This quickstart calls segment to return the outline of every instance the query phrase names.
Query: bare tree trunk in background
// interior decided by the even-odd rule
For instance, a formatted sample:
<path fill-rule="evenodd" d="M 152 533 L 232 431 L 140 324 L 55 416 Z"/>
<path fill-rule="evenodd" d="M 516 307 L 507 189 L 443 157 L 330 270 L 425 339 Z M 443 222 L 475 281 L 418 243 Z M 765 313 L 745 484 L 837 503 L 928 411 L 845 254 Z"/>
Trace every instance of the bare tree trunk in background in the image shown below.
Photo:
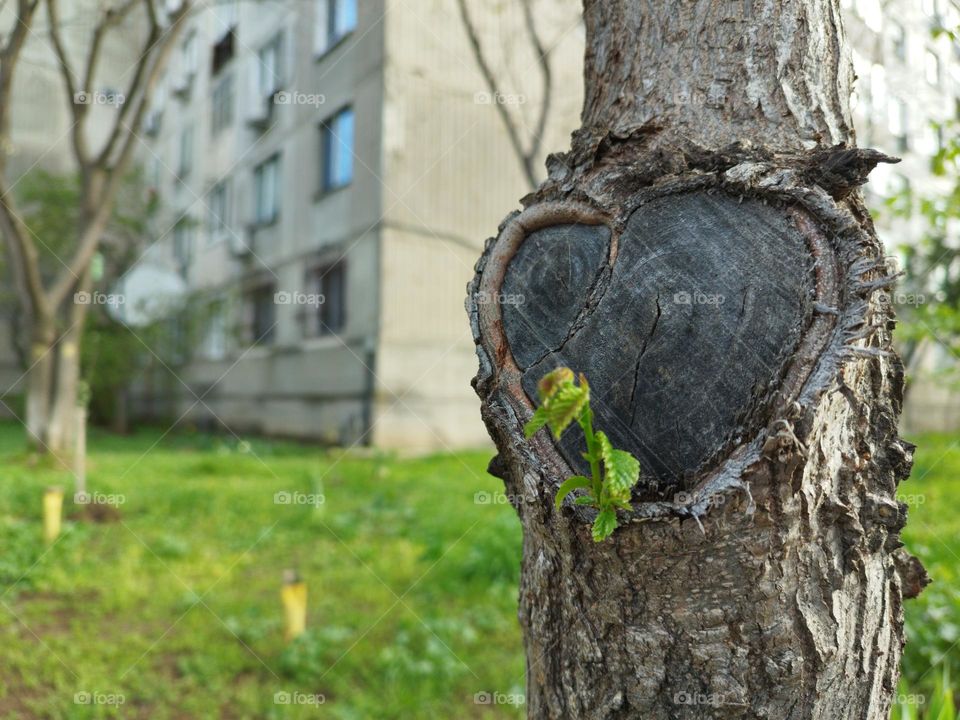
<path fill-rule="evenodd" d="M 122 180 L 133 160 L 140 126 L 180 32 L 194 4 L 186 0 L 173 7 L 158 0 L 118 0 L 102 4 L 80 63 L 62 39 L 64 29 L 58 0 L 17 0 L 16 17 L 7 36 L 0 39 L 0 233 L 3 237 L 31 345 L 31 357 L 26 373 L 26 425 L 31 444 L 40 452 L 49 452 L 68 461 L 75 439 L 77 392 L 80 375 L 80 351 L 87 306 L 76 299 L 91 291 L 90 271 L 113 213 Z M 62 101 L 70 107 L 72 155 L 81 178 L 81 210 L 74 244 L 50 280 L 41 270 L 36 236 L 26 226 L 11 190 L 16 183 L 7 178 L 6 154 L 12 145 L 10 140 L 12 96 L 15 72 L 41 2 L 47 8 L 48 33 L 62 82 Z M 85 133 L 91 104 L 77 99 L 93 93 L 99 82 L 97 72 L 108 33 L 125 30 L 123 23 L 139 12 L 147 32 L 130 39 L 138 44 L 137 59 L 122 78 L 124 102 L 118 107 L 109 132 L 100 148 L 92 148 Z"/>
<path fill-rule="evenodd" d="M 457 0 L 460 15 L 475 60 L 490 94 L 490 100 L 500 117 L 512 147 L 531 189 L 536 188 L 539 183 L 537 165 L 543 143 L 547 122 L 553 109 L 553 71 L 550 50 L 544 44 L 537 26 L 536 14 L 533 7 L 533 0 L 520 0 L 523 12 L 525 29 L 542 83 L 542 96 L 534 126 L 529 129 L 530 140 L 524 141 L 520 122 L 512 115 L 508 107 L 500 98 L 502 89 L 484 50 L 478 29 L 472 18 L 468 5 L 469 0 Z"/>
<path fill-rule="evenodd" d="M 469 310 L 481 365 L 474 382 L 488 429 L 499 447 L 490 471 L 503 478 L 524 527 L 520 609 L 528 666 L 527 708 L 531 718 L 850 720 L 887 718 L 898 679 L 903 635 L 902 599 L 916 595 L 927 581 L 921 565 L 901 548 L 907 508 L 895 499 L 897 484 L 909 475 L 913 447 L 897 436 L 903 384 L 902 366 L 891 347 L 892 313 L 877 296 L 894 282 L 857 188 L 884 155 L 855 149 L 848 100 L 853 80 L 836 0 L 699 0 L 690 3 L 584 0 L 587 40 L 583 121 L 569 152 L 548 161 L 549 177 L 488 243 L 469 289 Z M 561 481 L 583 471 L 582 449 L 572 431 L 555 443 L 544 431 L 527 442 L 521 429 L 533 412 L 536 382 L 560 364 L 587 374 L 598 427 L 641 460 L 643 475 L 612 539 L 595 545 L 589 531 L 595 511 L 568 501 L 557 511 L 551 502 Z"/>

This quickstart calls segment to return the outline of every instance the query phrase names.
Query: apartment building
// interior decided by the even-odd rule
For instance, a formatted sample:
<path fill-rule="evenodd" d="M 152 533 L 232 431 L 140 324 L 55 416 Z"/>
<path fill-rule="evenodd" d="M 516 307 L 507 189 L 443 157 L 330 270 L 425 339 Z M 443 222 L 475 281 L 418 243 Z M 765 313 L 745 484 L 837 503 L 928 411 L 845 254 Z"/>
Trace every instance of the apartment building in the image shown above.
<path fill-rule="evenodd" d="M 930 159 L 942 148 L 945 138 L 942 123 L 960 119 L 960 44 L 944 31 L 960 28 L 960 10 L 953 0 L 844 0 L 844 18 L 857 78 L 856 91 L 852 100 L 859 145 L 876 148 L 903 159 L 898 165 L 879 165 L 866 189 L 869 206 L 881 208 L 884 200 L 908 188 L 918 197 L 933 198 L 951 191 L 950 179 L 933 176 Z M 960 394 L 947 388 L 935 371 L 957 364 L 957 359 L 943 344 L 929 343 L 910 366 L 910 385 L 902 422 L 907 431 L 960 429 Z M 923 235 L 923 220 L 917 216 L 909 220 L 890 219 L 890 213 L 880 212 L 878 231 L 892 255 L 900 246 L 914 242 Z M 916 298 L 894 294 L 894 302 L 912 303 Z M 937 302 L 935 297 L 923 297 L 923 302 Z"/>
<path fill-rule="evenodd" d="M 471 16 L 502 91 L 490 94 L 471 49 L 456 3 L 445 0 L 304 0 L 284 2 L 216 2 L 191 20 L 143 130 L 141 159 L 163 208 L 151 247 L 123 285 L 130 296 L 149 295 L 142 278 L 179 278 L 201 327 L 167 372 L 151 373 L 137 388 L 135 409 L 138 415 L 226 426 L 229 430 L 412 449 L 481 445 L 488 442 L 469 381 L 476 371 L 476 360 L 463 306 L 466 286 L 484 241 L 529 187 L 495 104 L 502 102 L 526 139 L 543 99 L 542 76 L 518 6 L 473 1 Z M 579 115 L 583 34 L 579 2 L 542 3 L 538 31 L 551 51 L 556 91 L 538 167 L 549 150 L 566 147 Z"/>
<path fill-rule="evenodd" d="M 530 188 L 499 114 L 504 108 L 527 144 L 544 96 L 539 58 L 533 49 L 519 3 L 469 0 L 470 14 L 499 89 L 492 94 L 480 71 L 455 1 L 447 0 L 209 0 L 190 20 L 140 134 L 139 159 L 161 206 L 146 253 L 120 286 L 132 300 L 150 301 L 166 295 L 188 299 L 192 321 L 175 353 L 157 346 L 147 355 L 152 367 L 135 389 L 133 411 L 137 416 L 332 442 L 422 449 L 487 443 L 470 381 L 477 366 L 463 308 L 464 290 L 484 240 Z M 880 166 L 869 188 L 873 204 L 907 182 L 920 193 L 936 185 L 927 161 L 941 139 L 933 122 L 955 116 L 960 74 L 956 43 L 932 29 L 959 25 L 955 3 L 946 0 L 844 0 L 845 21 L 859 80 L 853 101 L 860 142 L 905 158 L 901 166 Z M 69 170 L 67 105 L 55 101 L 58 75 L 41 29 L 30 45 L 16 94 L 14 140 L 17 163 Z M 549 53 L 554 92 L 537 168 L 547 152 L 567 148 L 569 134 L 579 123 L 583 31 L 579 0 L 537 3 L 538 32 Z M 905 416 L 915 428 L 960 426 L 960 399 L 922 381 L 913 388 Z M 70 4 L 68 42 L 82 43 L 92 24 L 94 0 Z M 883 223 L 880 229 L 891 248 L 919 232 L 908 223 Z M 129 64 L 122 47 L 112 49 L 103 67 L 121 72 Z M 10 354 L 0 363 L 5 388 L 19 372 Z M 136 327 L 137 301 L 124 306 Z M 927 364 L 945 362 L 935 349 Z"/>

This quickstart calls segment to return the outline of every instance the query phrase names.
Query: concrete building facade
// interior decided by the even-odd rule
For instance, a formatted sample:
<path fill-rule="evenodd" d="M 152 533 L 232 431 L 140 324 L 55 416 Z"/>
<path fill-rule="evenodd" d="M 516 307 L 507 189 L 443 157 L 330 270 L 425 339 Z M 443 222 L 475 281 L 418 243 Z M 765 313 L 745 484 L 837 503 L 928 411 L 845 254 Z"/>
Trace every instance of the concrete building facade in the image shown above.
<path fill-rule="evenodd" d="M 228 426 L 229 430 L 412 449 L 481 445 L 488 442 L 469 381 L 477 367 L 463 305 L 465 289 L 484 240 L 529 188 L 495 103 L 502 103 L 527 139 L 543 98 L 542 77 L 519 10 L 507 4 L 472 2 L 472 17 L 500 86 L 491 94 L 472 53 L 456 4 L 445 0 L 305 0 L 297 3 L 221 2 L 196 15 L 184 37 L 144 131 L 141 158 L 164 207 L 153 245 L 140 262 L 181 274 L 204 325 L 170 375 L 141 383 L 136 397 L 137 414 Z M 564 148 L 577 124 L 583 35 L 578 2 L 538 3 L 543 13 L 538 30 L 551 52 L 556 102 L 547 124 L 542 152 Z"/>
<path fill-rule="evenodd" d="M 499 87 L 492 94 L 477 64 L 455 2 L 436 0 L 307 0 L 295 3 L 220 2 L 193 21 L 149 124 L 143 157 L 169 210 L 153 254 L 181 272 L 191 293 L 207 307 L 208 327 L 171 383 L 141 394 L 140 412 L 224 424 L 229 428 L 349 444 L 360 441 L 387 447 L 444 448 L 487 442 L 469 382 L 476 362 L 462 309 L 464 289 L 483 240 L 529 188 L 495 105 L 501 102 L 528 141 L 544 96 L 539 67 L 517 4 L 473 0 L 468 6 Z M 931 30 L 960 24 L 955 3 L 944 0 L 886 3 L 875 0 L 849 0 L 843 9 L 859 83 L 853 101 L 860 142 L 905 158 L 899 167 L 881 167 L 868 189 L 874 206 L 907 181 L 920 192 L 937 188 L 927 160 L 942 140 L 933 124 L 956 114 L 960 75 L 956 44 Z M 564 149 L 579 120 L 583 31 L 578 0 L 536 4 L 553 74 L 553 99 L 541 153 Z M 921 380 L 914 387 L 906 419 L 919 429 L 960 425 L 958 399 Z M 891 249 L 920 231 L 908 222 L 881 220 L 881 231 Z M 943 362 L 934 348 L 926 364 Z"/>
<path fill-rule="evenodd" d="M 449 0 L 300 0 L 296 1 L 212 0 L 191 18 L 140 134 L 139 160 L 161 207 L 146 254 L 119 286 L 131 297 L 147 300 L 162 287 L 185 290 L 192 320 L 177 351 L 151 346 L 150 365 L 132 396 L 134 414 L 142 418 L 225 426 L 234 431 L 413 449 L 479 445 L 488 442 L 469 381 L 477 364 L 463 309 L 464 289 L 485 239 L 530 187 L 500 114 L 504 110 L 529 148 L 545 96 L 541 63 L 518 3 L 468 0 L 469 13 L 497 86 L 494 93 L 482 75 L 456 2 Z M 844 14 L 858 80 L 854 108 L 860 143 L 904 157 L 902 165 L 880 168 L 870 186 L 872 205 L 907 181 L 921 193 L 938 187 L 926 161 L 942 140 L 932 123 L 956 116 L 960 82 L 957 44 L 931 29 L 960 25 L 955 3 L 947 0 L 844 0 Z M 542 168 L 546 153 L 565 149 L 579 121 L 584 34 L 579 0 L 536 0 L 537 30 L 553 74 L 549 110 L 536 168 Z M 25 169 L 37 161 L 53 170 L 68 171 L 68 107 L 56 101 L 59 81 L 42 29 L 31 43 L 18 87 L 13 150 Z M 906 411 L 908 423 L 922 429 L 960 426 L 960 400 L 929 383 L 916 384 Z M 70 42 L 82 44 L 96 2 L 71 4 Z M 889 248 L 919 233 L 909 222 L 880 223 Z M 103 66 L 120 70 L 133 64 L 120 46 Z M 18 368 L 9 354 L 1 369 L 11 385 Z M 944 363 L 933 349 L 927 364 Z"/>
<path fill-rule="evenodd" d="M 944 123 L 960 120 L 960 44 L 946 31 L 960 29 L 960 8 L 954 0 L 844 0 L 844 18 L 857 76 L 856 91 L 852 101 L 859 145 L 876 148 L 903 160 L 898 165 L 879 165 L 867 187 L 868 206 L 881 209 L 877 218 L 878 233 L 893 256 L 899 247 L 917 242 L 924 232 L 923 219 L 917 214 L 908 219 L 896 217 L 884 207 L 884 201 L 909 188 L 916 198 L 943 197 L 951 191 L 953 179 L 933 175 L 930 159 L 943 147 L 949 127 L 944 130 Z M 947 383 L 941 370 L 958 365 L 958 359 L 942 342 L 925 342 L 908 368 L 908 391 L 902 423 L 906 432 L 960 430 L 960 394 Z M 891 296 L 895 305 L 939 301 L 931 294 L 912 295 L 896 291 Z M 953 242 L 960 243 L 958 227 L 952 227 Z"/>

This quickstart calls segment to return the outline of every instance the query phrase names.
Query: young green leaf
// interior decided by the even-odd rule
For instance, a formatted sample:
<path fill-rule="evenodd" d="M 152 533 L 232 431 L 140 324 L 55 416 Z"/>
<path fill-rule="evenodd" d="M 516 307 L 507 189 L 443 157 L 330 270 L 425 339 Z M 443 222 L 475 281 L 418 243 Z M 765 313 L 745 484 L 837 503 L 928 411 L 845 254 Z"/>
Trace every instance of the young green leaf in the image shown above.
<path fill-rule="evenodd" d="M 532 417 L 526 424 L 524 428 L 525 437 L 530 438 L 548 423 L 549 418 L 545 408 L 542 406 L 537 408 Z"/>
<path fill-rule="evenodd" d="M 554 395 L 561 386 L 573 383 L 574 378 L 574 374 L 571 369 L 564 367 L 559 367 L 543 376 L 538 384 L 538 394 L 542 403 Z"/>
<path fill-rule="evenodd" d="M 593 425 L 594 416 L 590 406 L 590 387 L 586 377 L 581 373 L 575 378 L 573 371 L 562 366 L 545 375 L 537 385 L 541 404 L 523 429 L 528 438 L 546 425 L 558 440 L 571 423 L 576 422 L 582 429 L 586 443 L 586 451 L 583 456 L 590 466 L 590 477 L 576 476 L 568 479 L 559 487 L 555 500 L 558 509 L 572 491 L 581 488 L 589 488 L 591 493 L 574 499 L 575 505 L 588 505 L 599 509 L 599 514 L 591 530 L 594 540 L 599 542 L 611 535 L 617 526 L 616 508 L 630 510 L 631 489 L 639 481 L 640 463 L 628 452 L 615 449 L 607 436 L 602 432 L 595 432 Z"/>
<path fill-rule="evenodd" d="M 591 480 L 583 476 L 574 476 L 569 478 L 560 486 L 555 499 L 555 505 L 558 510 L 561 506 L 564 499 L 574 490 L 580 488 L 591 486 Z"/>
<path fill-rule="evenodd" d="M 578 417 L 589 400 L 589 393 L 583 388 L 571 384 L 560 387 L 557 391 L 543 406 L 546 410 L 549 420 L 549 425 L 555 436 L 559 438 L 563 431 Z"/>
<path fill-rule="evenodd" d="M 605 477 L 611 497 L 628 498 L 631 489 L 639 479 L 640 469 L 639 462 L 628 452 L 621 450 L 614 449 L 606 435 L 602 432 L 598 432 L 597 436 L 605 469 Z"/>
<path fill-rule="evenodd" d="M 592 533 L 593 540 L 596 542 L 601 542 L 611 535 L 618 525 L 616 514 L 614 510 L 610 509 L 605 509 L 599 513 L 593 524 Z"/>

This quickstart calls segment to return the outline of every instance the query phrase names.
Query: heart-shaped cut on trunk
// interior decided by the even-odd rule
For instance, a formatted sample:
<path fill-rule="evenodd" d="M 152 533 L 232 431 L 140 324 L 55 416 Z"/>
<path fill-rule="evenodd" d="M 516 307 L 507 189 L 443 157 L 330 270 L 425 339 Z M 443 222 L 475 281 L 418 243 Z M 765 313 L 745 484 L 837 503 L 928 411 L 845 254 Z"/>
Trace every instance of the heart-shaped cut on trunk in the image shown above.
<path fill-rule="evenodd" d="M 568 366 L 588 377 L 597 427 L 605 431 L 616 446 L 632 452 L 642 463 L 644 481 L 662 490 L 687 486 L 689 479 L 767 421 L 772 399 L 810 322 L 815 298 L 814 262 L 807 239 L 785 209 L 753 199 L 738 199 L 722 192 L 696 191 L 657 197 L 634 209 L 617 238 L 606 225 L 577 223 L 551 225 L 528 233 L 506 266 L 498 297 L 504 338 L 519 371 L 523 390 L 535 405 L 537 380 L 556 366 Z M 586 473 L 582 433 L 568 430 L 557 445 L 571 467 Z"/>

